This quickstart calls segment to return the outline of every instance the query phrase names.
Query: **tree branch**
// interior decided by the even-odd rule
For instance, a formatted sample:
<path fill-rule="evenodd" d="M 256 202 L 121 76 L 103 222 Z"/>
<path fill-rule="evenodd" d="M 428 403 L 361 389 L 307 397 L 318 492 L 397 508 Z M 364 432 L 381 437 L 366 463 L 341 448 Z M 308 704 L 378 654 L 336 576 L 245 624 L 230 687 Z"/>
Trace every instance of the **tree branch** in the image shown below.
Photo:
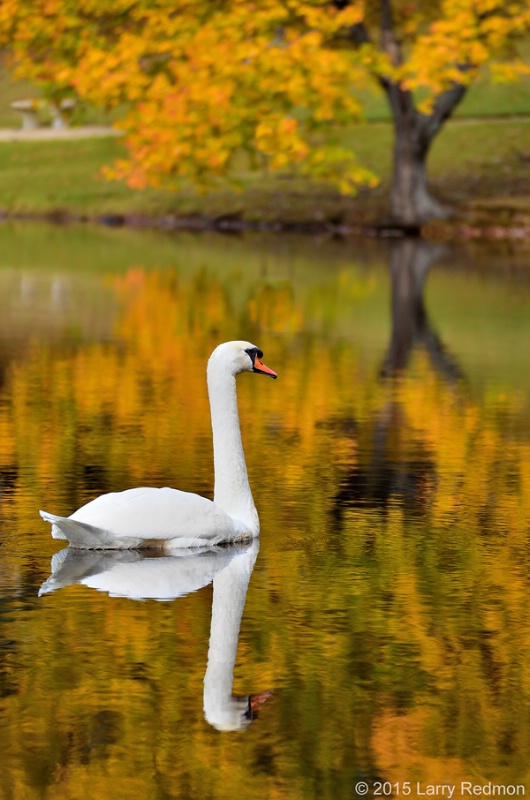
<path fill-rule="evenodd" d="M 465 95 L 468 87 L 463 83 L 456 83 L 436 99 L 431 114 L 422 114 L 416 110 L 413 97 L 410 91 L 406 91 L 388 77 L 373 73 L 373 76 L 387 95 L 395 119 L 404 114 L 416 116 L 419 126 L 421 143 L 427 149 L 435 136 Z M 395 35 L 392 0 L 381 0 L 380 11 L 381 48 L 386 52 L 394 66 L 402 65 L 403 59 L 401 45 Z M 343 33 L 344 38 L 356 49 L 364 44 L 372 44 L 372 40 L 364 21 L 349 27 Z M 350 0 L 335 0 L 334 4 L 339 10 L 350 5 Z M 464 65 L 458 66 L 462 73 L 470 69 Z"/>
<path fill-rule="evenodd" d="M 436 98 L 433 108 L 430 114 L 418 114 L 418 120 L 420 124 L 422 140 L 429 145 L 447 119 L 449 119 L 452 114 L 467 92 L 468 85 L 455 82 L 452 87 L 444 92 Z"/>
<path fill-rule="evenodd" d="M 381 40 L 382 48 L 390 58 L 391 62 L 395 67 L 402 63 L 402 58 L 401 45 L 395 35 L 394 28 L 394 24 L 391 0 L 381 0 Z"/>

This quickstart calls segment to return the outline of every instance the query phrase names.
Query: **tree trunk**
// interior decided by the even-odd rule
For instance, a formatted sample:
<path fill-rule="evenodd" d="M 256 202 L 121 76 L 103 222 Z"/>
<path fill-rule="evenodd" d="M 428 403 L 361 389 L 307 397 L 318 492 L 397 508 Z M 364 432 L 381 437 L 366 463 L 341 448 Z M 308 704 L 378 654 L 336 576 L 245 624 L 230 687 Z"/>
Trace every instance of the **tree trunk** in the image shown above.
<path fill-rule="evenodd" d="M 429 219 L 446 217 L 451 213 L 429 194 L 427 186 L 426 168 L 427 158 L 433 139 L 465 91 L 464 87 L 459 87 L 459 91 L 452 90 L 437 101 L 430 115 L 421 114 L 415 107 L 412 94 L 391 82 L 384 82 L 383 86 L 386 92 L 392 112 L 394 123 L 394 134 L 393 171 L 391 193 L 391 213 L 394 220 L 403 226 L 418 226 Z"/>
<path fill-rule="evenodd" d="M 450 116 L 466 92 L 466 86 L 456 82 L 449 89 L 437 96 L 429 114 L 420 113 L 416 108 L 414 98 L 411 92 L 389 78 L 380 77 L 379 81 L 387 96 L 393 114 L 395 139 L 394 146 L 394 162 L 391 193 L 391 214 L 400 225 L 417 227 L 428 219 L 448 217 L 451 212 L 442 206 L 429 192 L 427 187 L 426 168 L 427 157 L 433 140 L 443 124 Z M 403 63 L 402 47 L 394 32 L 392 0 L 381 0 L 381 45 L 395 67 Z M 463 64 L 458 67 L 463 74 L 467 70 Z"/>
<path fill-rule="evenodd" d="M 394 116 L 394 129 L 395 135 L 393 169 L 391 192 L 391 212 L 393 219 L 405 226 L 415 226 L 433 218 L 443 218 L 449 215 L 449 210 L 443 207 L 429 192 L 427 187 L 426 168 L 427 157 L 432 139 L 426 141 L 422 134 L 417 112 L 413 112 L 410 116 Z"/>
<path fill-rule="evenodd" d="M 392 111 L 395 133 L 393 174 L 391 192 L 391 211 L 394 222 L 405 227 L 418 227 L 428 219 L 447 217 L 451 212 L 430 195 L 427 187 L 426 170 L 427 158 L 431 144 L 444 123 L 450 116 L 467 91 L 467 82 L 459 83 L 455 81 L 453 85 L 435 98 L 430 114 L 420 113 L 416 108 L 412 93 L 390 78 L 380 74 L 374 76 L 386 94 Z M 394 31 L 392 0 L 380 0 L 381 47 L 395 67 L 404 63 L 401 44 Z M 348 28 L 348 36 L 355 49 L 371 42 L 371 37 L 363 21 Z M 463 78 L 470 66 L 459 63 L 456 68 Z M 338 9 L 351 5 L 350 0 L 334 0 Z"/>
<path fill-rule="evenodd" d="M 394 123 L 394 154 L 391 194 L 391 213 L 395 221 L 405 226 L 417 226 L 429 219 L 446 217 L 450 215 L 450 209 L 446 208 L 430 194 L 427 186 L 426 167 L 429 150 L 436 135 L 464 96 L 467 86 L 456 84 L 437 98 L 429 115 L 422 114 L 415 107 L 412 94 L 389 81 L 382 81 L 392 112 Z"/>

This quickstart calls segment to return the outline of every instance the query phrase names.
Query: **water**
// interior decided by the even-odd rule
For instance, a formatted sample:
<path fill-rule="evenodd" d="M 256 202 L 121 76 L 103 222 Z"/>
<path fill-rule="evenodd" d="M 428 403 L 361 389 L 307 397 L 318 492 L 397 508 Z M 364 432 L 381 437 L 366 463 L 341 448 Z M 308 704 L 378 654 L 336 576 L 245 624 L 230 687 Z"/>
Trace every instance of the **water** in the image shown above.
<path fill-rule="evenodd" d="M 468 796 L 467 786 L 512 786 L 519 796 L 530 791 L 530 675 L 529 572 L 530 476 L 530 266 L 526 255 L 398 243 L 342 242 L 296 238 L 194 236 L 31 226 L 0 227 L 0 714 L 2 758 L 1 799 L 66 798 L 353 798 L 369 787 L 369 796 L 427 796 L 431 785 L 453 797 Z M 38 508 L 66 514 L 100 492 L 142 485 L 169 485 L 213 496 L 212 456 L 205 379 L 205 360 L 218 341 L 242 337 L 259 344 L 279 381 L 243 374 L 238 380 L 240 413 L 249 474 L 263 529 L 259 545 L 177 558 L 67 554 L 38 516 Z"/>

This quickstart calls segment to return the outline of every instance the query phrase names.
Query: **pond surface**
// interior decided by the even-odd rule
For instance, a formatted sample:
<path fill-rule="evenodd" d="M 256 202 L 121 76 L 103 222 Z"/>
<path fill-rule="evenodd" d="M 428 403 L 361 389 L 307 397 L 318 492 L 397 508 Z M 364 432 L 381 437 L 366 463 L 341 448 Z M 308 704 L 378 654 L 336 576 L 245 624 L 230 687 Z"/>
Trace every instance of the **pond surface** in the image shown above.
<path fill-rule="evenodd" d="M 504 786 L 509 795 L 530 793 L 530 256 L 411 243 L 343 242 L 323 239 L 173 235 L 141 231 L 3 225 L 0 229 L 0 698 L 2 800 L 173 798 L 323 799 L 383 796 L 470 796 L 472 787 Z M 251 374 L 238 377 L 239 405 L 249 476 L 261 522 L 261 539 L 251 546 L 170 557 L 67 552 L 38 515 L 39 508 L 66 515 L 99 493 L 144 485 L 168 485 L 213 496 L 213 470 L 205 369 L 207 358 L 218 342 L 238 338 L 254 341 L 280 376 L 276 383 Z"/>

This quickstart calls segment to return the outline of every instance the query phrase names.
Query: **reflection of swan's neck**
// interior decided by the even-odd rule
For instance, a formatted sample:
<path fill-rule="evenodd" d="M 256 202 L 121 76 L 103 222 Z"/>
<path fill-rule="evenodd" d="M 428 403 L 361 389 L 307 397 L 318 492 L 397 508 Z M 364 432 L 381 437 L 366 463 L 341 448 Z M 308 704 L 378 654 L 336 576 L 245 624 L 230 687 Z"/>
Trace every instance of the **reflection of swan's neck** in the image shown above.
<path fill-rule="evenodd" d="M 237 519 L 244 523 L 249 532 L 255 535 L 259 532 L 259 524 L 250 488 L 242 443 L 237 403 L 235 376 L 221 371 L 210 361 L 208 368 L 208 386 L 210 402 L 213 437 L 215 480 L 214 502 L 226 511 L 233 519 Z"/>
<path fill-rule="evenodd" d="M 221 730 L 235 730 L 241 728 L 245 723 L 246 700 L 232 697 L 233 673 L 236 657 L 239 633 L 248 585 L 258 550 L 258 544 L 256 539 L 254 544 L 244 554 L 235 556 L 231 562 L 214 577 L 211 625 L 207 667 L 204 679 L 204 711 L 206 719 L 213 726 Z"/>

